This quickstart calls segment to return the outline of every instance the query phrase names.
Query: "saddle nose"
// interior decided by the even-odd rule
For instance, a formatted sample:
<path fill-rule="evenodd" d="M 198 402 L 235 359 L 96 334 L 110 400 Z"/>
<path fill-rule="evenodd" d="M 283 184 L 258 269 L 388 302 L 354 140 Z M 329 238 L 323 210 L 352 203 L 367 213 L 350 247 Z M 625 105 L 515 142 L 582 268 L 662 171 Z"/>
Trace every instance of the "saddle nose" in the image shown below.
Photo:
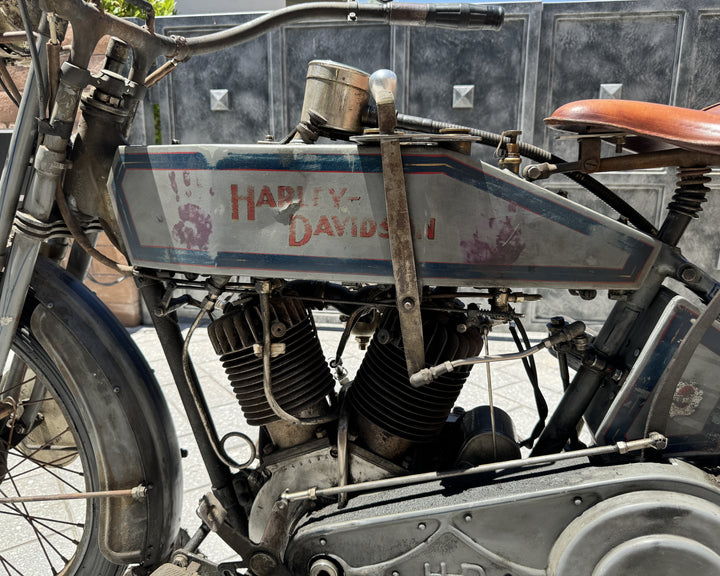
<path fill-rule="evenodd" d="M 544 120 L 547 125 L 557 129 L 581 133 L 604 132 L 619 132 L 639 137 L 635 147 L 629 141 L 627 148 L 646 151 L 650 148 L 655 150 L 663 148 L 663 144 L 698 152 L 712 154 L 720 154 L 720 104 L 704 110 L 697 110 L 654 103 L 625 100 L 598 100 L 574 101 L 559 108 L 549 117 Z"/>

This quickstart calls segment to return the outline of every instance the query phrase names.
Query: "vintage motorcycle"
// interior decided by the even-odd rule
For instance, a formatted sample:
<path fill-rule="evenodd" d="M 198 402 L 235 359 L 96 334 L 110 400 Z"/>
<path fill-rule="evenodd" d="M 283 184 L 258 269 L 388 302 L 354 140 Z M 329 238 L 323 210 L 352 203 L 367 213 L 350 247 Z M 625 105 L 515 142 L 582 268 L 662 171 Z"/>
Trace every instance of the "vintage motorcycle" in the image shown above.
<path fill-rule="evenodd" d="M 396 113 L 392 72 L 369 74 L 328 60 L 310 63 L 303 114 L 295 131 L 283 141 L 243 145 L 128 146 L 125 140 L 145 90 L 189 57 L 236 45 L 290 21 L 322 19 L 479 29 L 498 28 L 504 15 L 497 6 L 321 3 L 282 9 L 221 33 L 190 39 L 155 35 L 151 7 L 144 27 L 114 17 L 81 0 L 39 0 L 37 34 L 24 0 L 18 2 L 33 61 L 0 185 L 0 241 L 3 272 L 0 294 L 0 355 L 5 361 L 0 407 L 0 505 L 5 533 L 34 546 L 6 544 L 0 563 L 6 574 L 38 573 L 37 559 L 53 574 L 222 574 L 341 576 L 370 575 L 555 576 L 720 573 L 720 495 L 715 468 L 720 450 L 720 339 L 718 281 L 683 257 L 676 244 L 706 199 L 709 168 L 720 165 L 719 117 L 713 112 L 625 101 L 590 101 L 567 104 L 546 121 L 578 135 L 579 160 L 568 162 L 518 140 L 515 131 L 497 135 Z M 180 531 L 181 457 L 166 402 L 145 360 L 121 325 L 81 282 L 92 257 L 134 278 L 148 307 L 213 486 L 198 506 L 200 528 L 191 536 Z M 473 364 L 523 362 L 537 402 L 539 419 L 523 457 L 509 415 L 494 405 L 452 409 Z M 586 296 L 604 288 L 618 302 L 595 335 L 581 323 L 553 317 L 547 338 L 532 346 L 515 304 L 539 297 L 525 289 L 552 288 Z M 208 333 L 247 422 L 259 430 L 256 441 L 238 432 L 218 438 L 188 346 L 198 324 L 209 318 Z M 677 166 L 678 189 L 659 230 L 589 173 Z M 590 189 L 621 215 L 612 220 L 532 182 L 563 173 Z M 555 353 L 566 392 L 548 420 L 532 355 L 547 349 Z M 339 349 L 329 364 L 318 338 L 312 310 L 338 309 L 346 325 Z M 519 351 L 494 357 L 482 351 L 491 329 L 508 324 Z M 200 554 L 198 547 L 213 530 L 238 554 L 224 563 Z M 369 345 L 356 375 L 342 368 L 343 348 L 352 335 Z M 130 264 L 113 262 L 93 247 L 103 229 Z M 89 59 L 100 37 L 111 35 L 102 72 L 89 72 Z M 496 168 L 469 155 L 477 144 L 492 145 L 502 156 Z M 184 337 L 176 318 L 180 307 L 197 308 L 196 319 Z M 229 440 L 246 442 L 251 457 L 240 463 L 227 448 Z M 74 30 L 71 51 L 61 65 L 61 42 L 68 21 Z M 583 422 L 594 440 L 588 448 L 577 439 Z M 601 155 L 602 140 L 616 144 L 616 155 Z"/>

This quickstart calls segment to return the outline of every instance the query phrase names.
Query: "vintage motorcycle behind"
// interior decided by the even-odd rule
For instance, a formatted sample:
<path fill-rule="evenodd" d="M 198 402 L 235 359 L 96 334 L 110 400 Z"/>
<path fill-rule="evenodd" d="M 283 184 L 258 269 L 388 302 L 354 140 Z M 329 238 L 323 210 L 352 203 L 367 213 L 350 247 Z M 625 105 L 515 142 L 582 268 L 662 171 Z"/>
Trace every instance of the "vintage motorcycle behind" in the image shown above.
<path fill-rule="evenodd" d="M 396 113 L 392 72 L 367 73 L 330 61 L 310 62 L 304 109 L 297 127 L 284 141 L 242 145 L 128 146 L 125 141 L 145 91 L 185 59 L 246 41 L 288 21 L 324 19 L 491 30 L 502 25 L 503 11 L 494 6 L 326 3 L 289 7 L 218 34 L 188 39 L 155 35 L 151 6 L 144 28 L 115 18 L 83 0 L 41 0 L 33 9 L 18 1 L 33 61 L 0 185 L 0 241 L 3 272 L 0 294 L 0 355 L 5 361 L 0 404 L 0 511 L 20 544 L 0 554 L 0 566 L 8 574 L 37 573 L 37 558 L 50 574 L 111 575 L 129 568 L 137 574 L 384 575 L 562 576 L 628 574 L 720 574 L 720 491 L 715 474 L 720 446 L 720 339 L 718 283 L 675 248 L 687 227 L 702 209 L 710 167 L 720 165 L 719 117 L 715 113 L 620 101 L 575 102 L 555 112 L 547 122 L 579 134 L 579 159 L 570 163 L 518 141 L 515 131 L 497 135 Z M 179 530 L 182 495 L 180 452 L 166 403 L 147 363 L 115 318 L 81 283 L 92 257 L 135 279 L 148 306 L 213 487 L 198 505 L 199 527 L 190 537 Z M 538 406 L 538 424 L 529 439 L 519 443 L 509 414 L 493 405 L 453 408 L 474 363 L 523 362 Z M 546 340 L 530 343 L 516 304 L 538 298 L 534 288 L 555 288 L 586 296 L 602 288 L 618 301 L 600 331 L 592 335 L 582 322 L 553 318 Z M 188 350 L 195 328 L 206 319 L 210 338 L 247 423 L 258 428 L 256 440 L 236 431 L 219 439 Z M 588 173 L 677 166 L 678 188 L 660 230 Z M 610 219 L 533 183 L 554 174 L 567 174 L 607 202 L 622 218 Z M 532 355 L 549 349 L 556 355 L 565 393 L 549 421 Z M 311 311 L 328 307 L 341 311 L 345 328 L 338 351 L 322 350 Z M 487 355 L 488 333 L 508 324 L 519 352 L 500 356 Z M 222 564 L 198 552 L 209 531 L 215 531 L 238 555 Z M 343 351 L 352 335 L 367 349 L 356 375 L 343 368 Z M 93 247 L 102 229 L 130 263 L 112 262 Z M 102 72 L 88 72 L 89 59 L 99 39 L 111 35 Z M 471 157 L 472 145 L 496 146 L 502 160 L 496 168 Z M 196 307 L 196 319 L 184 337 L 175 314 L 180 307 Z M 251 457 L 239 463 L 225 449 L 230 440 L 246 442 Z M 61 42 L 68 21 L 74 30 L 71 49 L 61 66 Z M 589 448 L 577 439 L 583 421 L 595 441 Z M 601 156 L 601 140 L 616 144 L 617 155 Z M 39 33 L 32 37 L 33 14 L 40 16 Z M 150 72 L 161 55 L 168 62 Z"/>

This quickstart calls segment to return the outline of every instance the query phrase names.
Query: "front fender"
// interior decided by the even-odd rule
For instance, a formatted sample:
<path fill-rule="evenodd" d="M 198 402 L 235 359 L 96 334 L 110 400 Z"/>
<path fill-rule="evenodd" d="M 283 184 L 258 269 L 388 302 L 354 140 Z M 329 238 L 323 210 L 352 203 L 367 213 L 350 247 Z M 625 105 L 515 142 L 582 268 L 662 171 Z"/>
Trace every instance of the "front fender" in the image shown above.
<path fill-rule="evenodd" d="M 30 315 L 30 326 L 33 334 L 56 364 L 89 421 L 87 425 L 96 453 L 101 490 L 127 489 L 142 484 L 150 488 L 146 499 L 138 501 L 127 498 L 102 498 L 100 506 L 99 547 L 107 559 L 118 564 L 140 563 L 152 565 L 167 559 L 179 530 L 182 498 L 182 480 L 179 447 L 168 407 L 157 382 L 144 358 L 124 328 L 95 294 L 57 265 L 47 259 L 38 259 L 25 312 Z"/>

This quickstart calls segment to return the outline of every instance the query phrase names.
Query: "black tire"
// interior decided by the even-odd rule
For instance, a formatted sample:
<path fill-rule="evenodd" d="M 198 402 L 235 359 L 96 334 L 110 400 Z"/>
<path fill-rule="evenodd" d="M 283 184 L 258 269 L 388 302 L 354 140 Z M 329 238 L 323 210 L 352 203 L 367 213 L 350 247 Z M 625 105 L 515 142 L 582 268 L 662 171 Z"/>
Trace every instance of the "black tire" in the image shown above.
<path fill-rule="evenodd" d="M 24 374 L 22 388 L 5 393 L 17 397 L 18 405 L 30 411 L 34 405 L 39 405 L 39 417 L 33 418 L 32 430 L 22 442 L 12 447 L 8 453 L 7 472 L 0 486 L 3 497 L 35 495 L 44 492 L 52 493 L 93 491 L 99 489 L 96 454 L 85 423 L 89 421 L 81 406 L 71 394 L 68 385 L 48 355 L 31 333 L 27 323 L 20 327 L 13 343 L 13 349 L 16 372 Z M 66 500 L 57 502 L 39 502 L 0 504 L 0 573 L 9 576 L 55 574 L 66 576 L 113 576 L 122 572 L 124 567 L 109 563 L 98 548 L 98 528 L 99 506 L 97 500 Z M 44 386 L 46 392 L 39 401 L 27 404 L 31 389 L 39 385 Z"/>

